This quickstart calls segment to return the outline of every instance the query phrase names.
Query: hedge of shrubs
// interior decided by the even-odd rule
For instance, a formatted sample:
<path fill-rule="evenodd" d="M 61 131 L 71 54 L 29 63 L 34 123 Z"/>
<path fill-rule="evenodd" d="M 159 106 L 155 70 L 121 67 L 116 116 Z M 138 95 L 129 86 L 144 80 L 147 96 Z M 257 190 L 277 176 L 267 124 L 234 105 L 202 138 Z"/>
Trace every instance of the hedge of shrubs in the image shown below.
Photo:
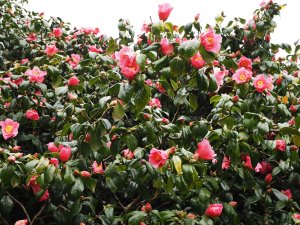
<path fill-rule="evenodd" d="M 119 19 L 119 38 L 104 36 L 98 28 L 71 29 L 69 24 L 56 17 L 46 18 L 41 14 L 24 10 L 23 1 L 11 0 L 0 0 L 0 127 L 0 224 L 138 224 L 158 224 L 210 225 L 214 224 L 247 225 L 263 224 L 286 225 L 300 222 L 300 166 L 299 155 L 300 137 L 299 126 L 300 87 L 298 58 L 300 47 L 296 41 L 293 47 L 288 44 L 276 44 L 271 42 L 271 34 L 276 27 L 274 19 L 285 6 L 269 1 L 262 3 L 248 22 L 242 18 L 235 18 L 229 22 L 224 22 L 225 14 L 218 15 L 214 25 L 204 25 L 197 14 L 191 23 L 179 27 L 168 20 L 169 14 L 179 10 L 167 3 L 159 5 L 157 18 L 151 23 L 144 23 L 142 33 L 136 36 L 128 20 Z M 278 57 L 278 51 L 286 51 L 286 57 Z"/>

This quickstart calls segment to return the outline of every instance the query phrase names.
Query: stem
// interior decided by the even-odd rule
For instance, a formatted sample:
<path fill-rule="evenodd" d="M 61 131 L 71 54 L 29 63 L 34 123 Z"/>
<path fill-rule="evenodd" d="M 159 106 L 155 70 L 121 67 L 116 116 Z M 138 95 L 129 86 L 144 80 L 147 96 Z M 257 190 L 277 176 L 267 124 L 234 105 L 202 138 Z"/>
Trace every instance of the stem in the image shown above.
<path fill-rule="evenodd" d="M 31 223 L 31 221 L 30 217 L 23 204 L 16 199 L 7 191 L 6 193 L 18 204 L 20 205 L 20 206 L 24 212 L 26 216 L 29 223 Z"/>
<path fill-rule="evenodd" d="M 31 223 L 29 224 L 31 225 L 35 224 L 34 223 L 37 219 L 42 213 L 46 206 L 47 205 L 43 205 L 36 215 L 34 217 Z"/>

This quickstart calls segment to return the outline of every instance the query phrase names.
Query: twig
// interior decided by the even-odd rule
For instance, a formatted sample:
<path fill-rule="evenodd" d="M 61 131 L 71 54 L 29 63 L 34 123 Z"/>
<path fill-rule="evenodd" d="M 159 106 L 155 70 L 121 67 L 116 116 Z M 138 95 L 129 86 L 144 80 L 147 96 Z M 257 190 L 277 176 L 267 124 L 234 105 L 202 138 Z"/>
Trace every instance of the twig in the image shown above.
<path fill-rule="evenodd" d="M 43 205 L 36 215 L 34 217 L 31 223 L 29 224 L 32 225 L 33 225 L 35 221 L 36 219 L 37 221 L 37 219 L 42 213 L 46 206 L 47 205 Z"/>
<path fill-rule="evenodd" d="M 139 196 L 135 199 L 125 207 L 124 212 L 125 213 L 126 213 L 136 204 L 140 197 Z"/>
<path fill-rule="evenodd" d="M 26 216 L 29 223 L 31 223 L 31 221 L 30 217 L 23 204 L 16 199 L 8 192 L 5 192 L 17 203 L 18 203 L 24 212 Z"/>
<path fill-rule="evenodd" d="M 3 223 L 7 225 L 9 225 L 9 224 L 0 214 L 0 217 Z"/>
<path fill-rule="evenodd" d="M 123 210 L 124 212 L 126 208 L 114 193 L 113 196 L 118 203 L 121 207 Z"/>

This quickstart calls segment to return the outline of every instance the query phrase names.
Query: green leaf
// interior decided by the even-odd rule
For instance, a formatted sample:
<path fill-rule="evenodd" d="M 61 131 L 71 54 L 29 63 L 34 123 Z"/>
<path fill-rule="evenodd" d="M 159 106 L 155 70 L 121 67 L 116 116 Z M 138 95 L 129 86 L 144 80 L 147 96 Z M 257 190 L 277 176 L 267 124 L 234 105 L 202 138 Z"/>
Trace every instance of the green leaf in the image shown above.
<path fill-rule="evenodd" d="M 84 184 L 88 189 L 94 193 L 96 188 L 97 183 L 95 179 L 88 177 L 87 178 L 83 178 L 82 180 Z"/>
<path fill-rule="evenodd" d="M 50 183 L 53 179 L 55 174 L 56 168 L 54 165 L 49 165 L 47 169 L 44 174 L 44 180 L 45 184 L 50 184 Z"/>
<path fill-rule="evenodd" d="M 159 70 L 163 69 L 166 65 L 168 61 L 168 56 L 163 56 L 163 57 L 154 62 L 153 63 L 154 68 L 155 70 Z"/>
<path fill-rule="evenodd" d="M 218 88 L 217 82 L 215 77 L 216 76 L 212 75 L 209 80 L 209 84 L 208 91 L 213 92 L 215 92 Z"/>
<path fill-rule="evenodd" d="M 0 202 L 1 210 L 4 214 L 9 214 L 11 211 L 13 207 L 13 200 L 8 196 L 3 196 Z"/>
<path fill-rule="evenodd" d="M 300 136 L 298 135 L 293 135 L 293 138 L 292 139 L 294 144 L 298 147 L 300 147 Z"/>
<path fill-rule="evenodd" d="M 130 217 L 128 221 L 129 224 L 135 225 L 139 225 L 141 221 L 143 221 L 148 215 L 147 213 L 140 211 L 134 211 L 132 212 L 133 216 Z"/>
<path fill-rule="evenodd" d="M 125 113 L 123 107 L 118 100 L 116 105 L 117 106 L 115 106 L 113 111 L 112 116 L 115 121 L 119 121 L 120 120 L 124 117 Z"/>
<path fill-rule="evenodd" d="M 210 52 L 207 52 L 202 45 L 201 47 L 200 45 L 199 50 L 200 54 L 204 60 L 205 61 L 208 63 L 210 63 L 214 61 L 216 57 L 214 53 Z"/>
<path fill-rule="evenodd" d="M 297 129 L 289 127 L 284 127 L 280 129 L 280 131 L 282 134 L 295 135 L 300 136 L 300 133 Z"/>
<path fill-rule="evenodd" d="M 146 64 L 146 60 L 147 58 L 145 54 L 138 54 L 136 57 L 137 62 L 139 65 L 141 70 L 143 70 L 144 69 Z"/>
<path fill-rule="evenodd" d="M 71 194 L 72 195 L 76 197 L 80 197 L 78 196 L 83 192 L 84 188 L 84 185 L 81 178 L 76 178 L 74 185 L 72 187 L 70 192 Z"/>
<path fill-rule="evenodd" d="M 210 100 L 210 104 L 217 103 L 218 103 L 221 98 L 221 96 L 219 95 L 215 95 L 211 97 Z"/>
<path fill-rule="evenodd" d="M 245 202 L 244 207 L 248 206 L 255 203 L 255 202 L 259 201 L 261 197 L 257 196 L 250 196 L 252 197 L 248 197 Z"/>
<path fill-rule="evenodd" d="M 192 111 L 193 111 L 197 110 L 198 106 L 198 103 L 197 96 L 191 93 L 189 95 L 189 103 L 192 109 Z"/>
<path fill-rule="evenodd" d="M 288 197 L 287 196 L 276 189 L 274 188 L 272 188 L 272 191 L 276 197 L 277 197 L 279 201 L 285 202 L 288 201 Z"/>
<path fill-rule="evenodd" d="M 148 103 L 150 99 L 150 91 L 149 87 L 144 87 L 144 88 L 138 91 L 134 99 L 135 110 L 137 113 L 142 111 L 144 108 Z"/>
<path fill-rule="evenodd" d="M 209 84 L 209 80 L 207 76 L 205 74 L 201 73 L 196 77 L 196 79 L 199 89 L 199 91 L 206 92 L 208 90 Z"/>
<path fill-rule="evenodd" d="M 214 225 L 214 224 L 213 220 L 206 216 L 203 216 L 201 220 L 199 221 L 199 225 Z"/>
<path fill-rule="evenodd" d="M 183 173 L 182 170 L 182 162 L 180 158 L 178 156 L 174 155 L 172 159 L 173 159 L 173 163 L 178 175 L 181 175 Z"/>
<path fill-rule="evenodd" d="M 135 136 L 131 134 L 127 135 L 125 135 L 124 138 L 123 137 L 125 143 L 130 150 L 132 150 L 132 151 L 136 149 L 138 145 L 138 142 Z"/>
<path fill-rule="evenodd" d="M 257 126 L 258 130 L 259 130 L 265 133 L 269 132 L 269 124 L 266 122 L 259 122 Z"/>
<path fill-rule="evenodd" d="M 178 50 L 180 54 L 184 57 L 188 59 L 195 55 L 198 51 L 200 45 L 200 41 L 198 40 L 189 40 L 184 42 L 179 46 Z"/>
<path fill-rule="evenodd" d="M 170 65 L 171 73 L 175 75 L 176 76 L 182 75 L 185 69 L 185 63 L 183 59 L 179 57 L 175 57 L 171 60 Z"/>
<path fill-rule="evenodd" d="M 57 96 L 65 94 L 68 92 L 68 86 L 61 86 L 63 87 L 59 87 L 55 88 L 55 95 Z"/>

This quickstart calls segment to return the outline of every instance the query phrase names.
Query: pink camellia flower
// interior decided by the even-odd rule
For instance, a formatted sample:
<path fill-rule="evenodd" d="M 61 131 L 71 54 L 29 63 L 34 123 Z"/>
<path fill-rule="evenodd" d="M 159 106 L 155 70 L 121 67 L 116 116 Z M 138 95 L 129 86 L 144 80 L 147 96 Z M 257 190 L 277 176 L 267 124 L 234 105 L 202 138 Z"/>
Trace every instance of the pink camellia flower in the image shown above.
<path fill-rule="evenodd" d="M 206 63 L 203 59 L 199 52 L 197 52 L 190 60 L 192 65 L 195 69 L 199 69 L 203 67 Z"/>
<path fill-rule="evenodd" d="M 45 52 L 48 56 L 52 56 L 56 54 L 59 50 L 55 45 L 47 45 L 45 51 Z"/>
<path fill-rule="evenodd" d="M 276 140 L 276 147 L 275 148 L 280 151 L 285 151 L 286 149 L 286 144 L 285 140 Z"/>
<path fill-rule="evenodd" d="M 93 46 L 89 46 L 89 52 L 100 53 L 104 52 L 103 51 L 101 48 L 97 48 L 94 44 Z"/>
<path fill-rule="evenodd" d="M 30 83 L 31 82 L 38 83 L 42 83 L 44 81 L 44 77 L 47 73 L 46 71 L 42 71 L 37 67 L 35 66 L 32 70 L 28 69 L 25 73 L 25 76 L 26 74 L 29 78 Z"/>
<path fill-rule="evenodd" d="M 91 173 L 87 171 L 81 171 L 80 175 L 81 173 L 81 177 L 86 178 L 90 177 L 91 175 Z"/>
<path fill-rule="evenodd" d="M 98 174 L 104 174 L 104 172 L 102 163 L 102 161 L 99 165 L 95 160 L 92 165 L 93 173 Z"/>
<path fill-rule="evenodd" d="M 142 26 L 141 31 L 146 32 L 144 33 L 148 33 L 150 30 L 149 24 L 145 22 L 144 22 Z"/>
<path fill-rule="evenodd" d="M 25 58 L 20 61 L 21 64 L 25 64 L 29 62 L 29 59 L 27 58 Z"/>
<path fill-rule="evenodd" d="M 222 162 L 222 169 L 223 169 L 227 170 L 230 166 L 231 162 L 230 157 L 228 159 L 225 155 Z"/>
<path fill-rule="evenodd" d="M 152 148 L 150 152 L 149 159 L 150 164 L 155 168 L 159 168 L 165 165 L 166 162 L 168 158 L 168 153 L 166 151 L 155 149 L 157 148 Z"/>
<path fill-rule="evenodd" d="M 151 98 L 148 104 L 150 106 L 154 108 L 161 108 L 162 107 L 161 104 L 160 100 L 157 98 Z"/>
<path fill-rule="evenodd" d="M 115 53 L 116 60 L 117 60 L 122 73 L 128 80 L 132 80 L 136 77 L 135 76 L 139 71 L 139 66 L 136 60 L 136 53 L 130 49 L 131 48 L 124 46 L 120 51 Z"/>
<path fill-rule="evenodd" d="M 71 55 L 70 59 L 69 57 L 67 58 L 68 62 L 71 66 L 72 68 L 76 68 L 77 67 L 79 63 L 81 58 L 80 55 L 76 54 L 71 54 Z"/>
<path fill-rule="evenodd" d="M 0 121 L 0 125 L 2 128 L 2 134 L 4 139 L 7 140 L 9 138 L 16 137 L 18 133 L 19 124 L 18 122 L 14 122 L 14 121 L 8 118 L 4 121 Z"/>
<path fill-rule="evenodd" d="M 158 11 L 159 19 L 165 21 L 167 20 L 169 16 L 173 9 L 173 8 L 169 3 L 165 3 L 163 4 L 159 4 L 158 7 Z"/>
<path fill-rule="evenodd" d="M 36 120 L 36 121 L 40 119 L 38 112 L 35 110 L 30 109 L 28 110 L 27 110 L 25 114 L 26 118 L 32 120 Z"/>
<path fill-rule="evenodd" d="M 270 163 L 264 161 L 260 162 L 261 166 L 261 167 L 259 171 L 260 174 L 264 175 L 272 171 L 272 165 L 271 167 Z"/>
<path fill-rule="evenodd" d="M 160 42 L 162 53 L 165 55 L 172 55 L 174 51 L 174 48 L 172 44 L 170 44 L 168 39 L 166 38 L 162 38 Z"/>
<path fill-rule="evenodd" d="M 285 189 L 287 190 L 281 190 L 281 194 L 282 193 L 288 197 L 288 199 L 292 199 L 292 194 L 290 189 Z"/>
<path fill-rule="evenodd" d="M 241 57 L 238 63 L 238 68 L 244 68 L 251 71 L 252 69 L 252 60 L 244 56 L 241 56 Z"/>
<path fill-rule="evenodd" d="M 198 143 L 198 149 L 195 151 L 194 158 L 199 159 L 208 160 L 212 160 L 216 155 L 212 147 L 207 139 L 205 139 Z"/>
<path fill-rule="evenodd" d="M 272 182 L 272 174 L 270 173 L 266 175 L 265 177 L 265 181 L 268 185 L 269 184 Z"/>
<path fill-rule="evenodd" d="M 56 146 L 54 142 L 51 142 L 47 144 L 48 150 L 52 152 L 59 152 L 59 148 Z"/>
<path fill-rule="evenodd" d="M 80 82 L 80 81 L 75 75 L 71 77 L 68 81 L 68 86 L 77 86 Z"/>
<path fill-rule="evenodd" d="M 220 52 L 222 39 L 221 35 L 216 35 L 212 28 L 209 28 L 207 32 L 201 34 L 200 37 L 201 41 L 201 45 L 205 48 L 206 51 L 216 53 Z"/>
<path fill-rule="evenodd" d="M 134 157 L 134 153 L 128 149 L 126 149 L 123 151 L 124 157 L 125 158 L 129 160 L 133 159 Z"/>
<path fill-rule="evenodd" d="M 224 77 L 228 74 L 228 70 L 215 70 L 214 72 L 214 76 L 215 76 L 218 87 L 219 88 L 223 85 L 224 81 Z"/>
<path fill-rule="evenodd" d="M 253 168 L 250 156 L 248 154 L 245 158 L 245 160 L 244 167 L 249 168 L 247 169 L 253 170 Z"/>
<path fill-rule="evenodd" d="M 257 172 L 257 173 L 261 170 L 262 166 L 260 163 L 257 163 L 256 167 L 255 168 L 255 172 Z"/>
<path fill-rule="evenodd" d="M 62 36 L 62 29 L 60 28 L 53 28 L 53 32 L 52 30 L 53 35 L 57 38 Z"/>
<path fill-rule="evenodd" d="M 56 158 L 51 158 L 50 160 L 50 164 L 52 164 L 56 167 L 58 167 L 59 163 L 59 160 Z"/>
<path fill-rule="evenodd" d="M 293 214 L 292 218 L 296 220 L 299 220 L 300 220 L 300 214 L 298 213 L 294 213 L 296 214 Z M 299 221 L 299 222 L 300 222 L 300 221 Z"/>
<path fill-rule="evenodd" d="M 34 176 L 32 176 L 27 185 L 31 187 L 35 195 L 37 195 L 41 190 L 40 184 L 38 183 L 36 179 L 38 177 Z M 47 188 L 44 193 L 39 199 L 40 202 L 45 201 L 48 199 L 49 199 L 49 193 Z"/>
<path fill-rule="evenodd" d="M 269 83 L 269 81 L 265 78 L 264 74 L 259 74 L 261 75 L 257 75 L 254 80 L 253 83 L 253 84 L 255 88 L 258 92 L 262 92 L 267 89 L 268 89 Z"/>
<path fill-rule="evenodd" d="M 213 217 L 211 218 L 217 217 L 221 215 L 223 209 L 223 205 L 218 203 L 216 204 L 210 204 L 206 210 L 205 213 L 206 216 Z"/>
<path fill-rule="evenodd" d="M 236 83 L 239 84 L 245 83 L 249 81 L 252 77 L 252 73 L 251 71 L 246 69 L 243 67 L 242 67 L 239 69 L 233 74 L 232 79 L 235 80 Z"/>
<path fill-rule="evenodd" d="M 59 152 L 59 157 L 62 162 L 64 162 L 68 161 L 71 156 L 71 148 L 68 146 L 63 146 L 61 147 L 60 145 Z"/>
<path fill-rule="evenodd" d="M 30 33 L 27 38 L 26 40 L 29 42 L 36 41 L 37 39 L 37 37 L 35 33 Z"/>
<path fill-rule="evenodd" d="M 14 225 L 26 225 L 28 222 L 28 220 L 26 219 L 22 220 L 20 220 L 16 221 Z"/>

